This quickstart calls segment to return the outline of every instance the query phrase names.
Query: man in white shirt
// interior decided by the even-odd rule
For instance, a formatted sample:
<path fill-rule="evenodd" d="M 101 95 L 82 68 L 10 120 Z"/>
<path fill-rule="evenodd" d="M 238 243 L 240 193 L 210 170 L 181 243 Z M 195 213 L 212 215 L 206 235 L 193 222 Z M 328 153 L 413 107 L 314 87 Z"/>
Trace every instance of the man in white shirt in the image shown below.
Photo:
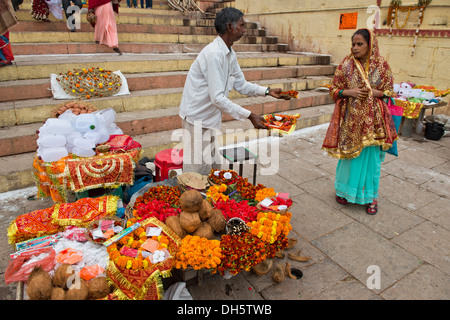
<path fill-rule="evenodd" d="M 200 173 L 207 176 L 211 169 L 219 169 L 222 160 L 219 154 L 215 139 L 217 132 L 221 128 L 222 114 L 226 113 L 237 120 L 249 119 L 256 129 L 268 129 L 261 123 L 263 117 L 255 114 L 231 101 L 228 97 L 229 93 L 233 88 L 241 94 L 249 96 L 270 96 L 280 99 L 290 99 L 279 94 L 283 91 L 279 88 L 273 89 L 255 84 L 246 81 L 237 60 L 236 54 L 231 46 L 243 36 L 246 30 L 242 12 L 234 8 L 225 8 L 216 14 L 215 27 L 219 36 L 201 51 L 189 70 L 185 84 L 179 112 L 183 125 L 184 132 L 183 137 L 183 171 Z"/>

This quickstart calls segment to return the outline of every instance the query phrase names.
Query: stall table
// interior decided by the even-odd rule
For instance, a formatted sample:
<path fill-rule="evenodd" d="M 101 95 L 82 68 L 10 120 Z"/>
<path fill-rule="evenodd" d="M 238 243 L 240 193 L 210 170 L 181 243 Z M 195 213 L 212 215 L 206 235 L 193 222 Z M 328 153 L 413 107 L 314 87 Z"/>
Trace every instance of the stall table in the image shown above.
<path fill-rule="evenodd" d="M 446 106 L 448 102 L 440 102 L 435 104 L 427 105 L 419 103 L 412 102 L 395 99 L 396 104 L 405 108 L 401 124 L 399 130 L 399 134 L 406 137 L 410 137 L 412 135 L 412 131 L 415 123 L 415 132 L 418 134 L 423 135 L 423 120 L 425 115 L 425 111 L 432 108 L 432 113 L 434 113 L 434 109 Z"/>

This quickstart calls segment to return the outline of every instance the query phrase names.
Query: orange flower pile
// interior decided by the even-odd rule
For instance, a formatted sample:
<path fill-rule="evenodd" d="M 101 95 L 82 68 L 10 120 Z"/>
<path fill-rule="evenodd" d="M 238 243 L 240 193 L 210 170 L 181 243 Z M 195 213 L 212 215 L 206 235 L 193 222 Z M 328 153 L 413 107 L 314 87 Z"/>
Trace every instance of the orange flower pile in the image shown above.
<path fill-rule="evenodd" d="M 255 196 L 255 200 L 259 202 L 263 200 L 268 197 L 273 197 L 277 195 L 273 188 L 264 188 L 257 191 Z"/>
<path fill-rule="evenodd" d="M 221 185 L 214 185 L 210 187 L 206 193 L 207 198 L 212 200 L 213 202 L 217 202 L 220 200 L 226 201 L 229 197 L 223 193 L 227 191 L 227 185 L 223 184 L 219 184 Z"/>
<path fill-rule="evenodd" d="M 108 246 L 107 251 L 111 261 L 114 261 L 118 267 L 136 270 L 145 269 L 153 265 L 149 257 L 144 258 L 142 254 L 143 248 L 141 248 L 142 244 L 148 239 L 152 239 L 159 242 L 159 246 L 158 251 L 168 247 L 169 243 L 169 239 L 163 235 L 148 238 L 146 233 L 143 227 L 139 227 L 134 232 L 123 237 L 117 242 Z M 132 257 L 120 254 L 123 247 L 137 250 L 137 253 L 136 257 Z M 127 227 L 134 223 L 131 218 L 127 223 Z"/>
<path fill-rule="evenodd" d="M 219 240 L 210 240 L 197 236 L 188 235 L 183 238 L 176 254 L 175 268 L 179 269 L 181 268 L 185 269 L 189 266 L 196 270 L 204 268 L 209 269 L 215 269 L 221 262 L 221 248 Z"/>
<path fill-rule="evenodd" d="M 291 213 L 288 212 L 284 214 L 278 214 L 274 212 L 259 212 L 255 221 L 249 222 L 247 224 L 250 228 L 250 233 L 259 238 L 263 241 L 271 244 L 275 242 L 279 236 L 283 234 L 283 235 L 287 236 L 292 228 L 290 223 Z"/>

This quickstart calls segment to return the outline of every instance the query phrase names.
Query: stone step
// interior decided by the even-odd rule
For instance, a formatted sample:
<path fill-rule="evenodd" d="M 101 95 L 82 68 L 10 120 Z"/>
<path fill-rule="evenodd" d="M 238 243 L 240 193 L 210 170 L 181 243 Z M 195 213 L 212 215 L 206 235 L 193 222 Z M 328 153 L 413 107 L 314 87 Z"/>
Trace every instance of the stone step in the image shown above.
<path fill-rule="evenodd" d="M 206 17 L 197 12 L 182 13 L 178 11 L 173 11 L 169 10 L 165 11 L 161 10 L 144 10 L 140 12 L 137 11 L 119 14 L 115 16 L 117 25 L 126 24 L 151 25 L 164 25 L 181 26 L 214 27 L 214 17 L 210 16 Z M 14 31 L 14 28 L 20 28 L 20 24 L 27 22 L 31 22 L 35 25 L 42 25 L 42 28 L 53 28 L 57 24 L 66 24 L 66 18 L 58 19 L 51 14 L 47 22 L 35 20 L 30 14 L 28 10 L 21 9 L 15 13 L 19 21 L 18 25 L 13 26 L 11 30 Z M 257 23 L 251 22 L 245 22 L 246 30 L 258 28 Z M 86 14 L 80 14 L 80 22 L 89 25 L 86 19 Z"/>
<path fill-rule="evenodd" d="M 11 45 L 15 56 L 28 55 L 83 54 L 112 53 L 112 49 L 104 45 L 100 45 L 92 43 L 47 43 L 43 44 L 25 43 Z M 151 44 L 145 43 L 123 43 L 119 46 L 123 52 L 136 54 L 149 53 L 155 54 L 172 53 L 198 53 L 208 44 L 160 43 L 155 43 Z M 237 52 L 275 52 L 286 53 L 288 50 L 288 44 L 234 44 L 233 49 Z"/>
<path fill-rule="evenodd" d="M 207 35 L 203 34 L 168 34 L 138 33 L 128 32 L 126 33 L 118 33 L 118 38 L 119 46 L 126 43 L 145 43 L 151 45 L 160 43 L 181 44 L 209 44 L 218 36 L 213 34 Z M 18 32 L 16 33 L 10 33 L 10 39 L 11 43 L 19 44 L 24 43 L 44 44 L 47 43 L 81 43 L 94 44 L 94 32 L 45 32 L 45 36 L 37 37 L 35 32 Z M 277 37 L 265 36 L 244 36 L 236 43 L 255 44 L 277 44 L 278 40 Z"/>
<path fill-rule="evenodd" d="M 268 68 L 243 68 L 243 73 L 248 81 L 254 81 L 270 79 L 299 78 L 309 76 L 324 76 L 334 74 L 335 66 L 331 65 L 316 65 L 308 66 L 305 65 L 301 66 L 274 67 Z M 19 80 L 6 82 L 0 82 L 0 102 L 13 101 L 32 99 L 49 98 L 53 97 L 51 90 L 50 79 Z M 145 90 L 172 87 L 183 87 L 187 75 L 187 71 L 181 71 L 177 72 L 126 74 L 129 91 Z"/>
<path fill-rule="evenodd" d="M 32 165 L 36 152 L 30 152 L 22 154 L 2 157 L 2 166 L 0 166 L 0 193 L 28 187 L 36 185 Z M 173 129 L 166 131 L 162 131 L 133 136 L 135 140 L 142 144 L 143 150 L 141 157 L 147 157 L 151 159 L 160 151 L 180 144 L 172 138 Z M 279 112 L 291 114 L 300 113 L 301 116 L 296 127 L 297 130 L 303 128 L 323 124 L 329 122 L 334 108 L 334 104 L 324 104 L 316 106 Z M 252 125 L 249 121 L 227 121 L 223 123 L 222 132 L 240 128 L 247 131 L 239 135 L 232 134 L 232 138 L 238 137 L 236 142 L 245 141 L 245 139 L 257 137 L 254 129 L 251 129 Z M 255 104 L 259 103 L 260 98 L 251 98 L 256 99 Z M 225 139 L 225 141 L 230 141 L 230 139 Z"/>
<path fill-rule="evenodd" d="M 179 14 L 175 15 L 147 14 L 148 15 L 138 14 L 123 14 L 116 17 L 116 22 L 119 32 L 126 30 L 126 27 L 139 26 L 143 27 L 147 25 L 150 31 L 160 31 L 163 33 L 172 33 L 175 31 L 183 31 L 186 30 L 182 28 L 178 30 L 173 28 L 179 27 L 192 28 L 203 28 L 210 32 L 215 30 L 213 19 L 191 17 Z M 36 31 L 67 31 L 67 21 L 65 18 L 61 20 L 54 18 L 53 21 L 47 22 L 37 21 L 27 12 L 22 10 L 17 12 L 19 23 L 11 28 L 11 32 L 28 31 L 27 27 L 31 27 Z M 80 15 L 80 20 L 75 23 L 79 23 L 82 31 L 93 31 L 94 29 L 87 21 L 85 15 Z M 257 24 L 253 22 L 246 22 L 246 32 L 252 35 L 254 30 L 258 30 L 261 33 L 267 33 L 264 29 L 259 28 Z M 170 29 L 164 30 L 163 26 Z"/>
<path fill-rule="evenodd" d="M 38 79 L 47 78 L 53 73 L 57 74 L 61 73 L 65 73 L 75 68 L 88 68 L 92 66 L 100 66 L 105 69 L 114 70 L 121 70 L 123 74 L 138 73 L 180 71 L 187 71 L 195 59 L 197 54 L 196 53 L 178 54 L 129 54 L 125 53 L 121 56 L 112 53 L 108 54 L 82 55 L 80 54 L 50 55 L 41 55 L 38 60 L 33 56 L 19 56 L 15 57 L 14 65 L 3 69 L 0 75 L 0 81 L 9 81 L 27 79 Z M 281 53 L 265 52 L 257 55 L 253 53 L 237 53 L 239 63 L 242 68 L 289 66 L 304 65 L 326 65 L 330 64 L 330 56 L 317 54 L 303 53 Z"/>
<path fill-rule="evenodd" d="M 140 14 L 145 14 L 149 12 L 156 12 L 161 11 L 161 14 L 179 14 L 179 12 L 170 9 L 168 5 L 167 0 L 162 0 L 160 1 L 156 0 L 152 0 L 153 4 L 152 8 L 146 9 L 140 8 L 140 0 L 136 0 L 139 8 L 128 8 L 127 5 L 126 0 L 122 0 L 124 1 L 120 5 L 119 10 L 119 14 L 131 13 Z M 24 0 L 20 7 L 20 11 L 25 11 L 29 13 L 31 9 L 31 1 Z M 53 19 L 57 20 L 51 13 L 49 19 Z M 144 5 L 145 7 L 145 2 Z"/>
<path fill-rule="evenodd" d="M 114 108 L 117 113 L 126 112 L 165 108 L 173 106 L 178 106 L 181 100 L 183 87 L 170 87 L 166 88 L 142 90 L 132 92 L 128 95 L 114 96 L 88 100 L 99 109 Z M 3 127 L 34 123 L 41 123 L 50 117 L 52 110 L 63 101 L 50 98 L 43 98 L 18 101 L 9 101 L 0 103 L 0 127 Z M 304 79 L 273 79 L 257 81 L 252 81 L 263 86 L 280 87 L 284 90 L 310 90 L 329 83 L 331 77 L 323 76 L 311 76 Z M 230 99 L 237 99 L 244 97 L 237 92 L 233 90 L 229 94 Z"/>

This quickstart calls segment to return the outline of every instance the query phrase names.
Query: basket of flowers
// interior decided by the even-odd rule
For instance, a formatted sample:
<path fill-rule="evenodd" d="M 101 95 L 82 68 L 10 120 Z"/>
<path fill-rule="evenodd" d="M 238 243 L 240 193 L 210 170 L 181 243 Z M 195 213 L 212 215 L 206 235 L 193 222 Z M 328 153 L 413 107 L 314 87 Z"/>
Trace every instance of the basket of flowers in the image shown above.
<path fill-rule="evenodd" d="M 300 116 L 300 114 L 289 115 L 281 114 L 269 114 L 263 116 L 265 120 L 261 123 L 264 125 L 270 130 L 274 133 L 276 133 L 282 136 L 287 135 L 295 131 L 297 120 Z"/>

